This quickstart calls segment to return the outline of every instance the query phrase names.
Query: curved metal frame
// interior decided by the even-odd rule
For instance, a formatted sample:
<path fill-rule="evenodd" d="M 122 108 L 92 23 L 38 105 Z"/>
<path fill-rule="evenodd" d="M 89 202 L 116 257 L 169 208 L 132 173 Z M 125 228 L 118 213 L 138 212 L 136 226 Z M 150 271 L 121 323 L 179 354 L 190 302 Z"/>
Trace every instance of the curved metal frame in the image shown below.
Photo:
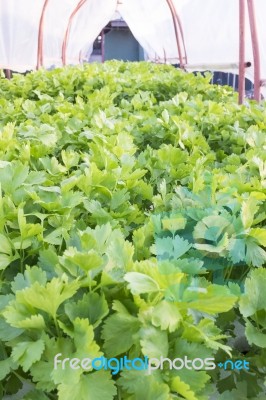
<path fill-rule="evenodd" d="M 45 13 L 49 0 L 44 0 L 44 4 L 43 6 L 39 24 L 38 39 L 37 59 L 37 64 L 36 69 L 38 70 L 43 64 L 43 25 L 44 21 Z"/>
<path fill-rule="evenodd" d="M 239 83 L 238 87 L 239 97 L 239 104 L 242 104 L 244 100 L 245 90 L 245 0 L 239 0 Z"/>
<path fill-rule="evenodd" d="M 167 3 L 171 13 L 174 27 L 178 51 L 180 68 L 184 69 L 184 65 L 187 63 L 187 59 L 185 47 L 184 38 L 181 22 L 179 18 L 175 7 L 172 1 L 173 0 L 166 0 Z M 179 36 L 182 38 L 184 51 L 185 52 L 185 56 L 183 57 L 180 40 Z M 180 35 L 179 34 L 179 29 L 180 31 Z"/>
<path fill-rule="evenodd" d="M 172 0 L 169 1 L 173 4 L 172 5 L 173 9 L 176 20 L 177 21 L 180 32 L 184 53 L 184 62 L 186 65 L 187 61 L 187 55 L 185 43 L 184 34 L 181 21 L 175 7 L 174 3 L 172 3 Z"/>
<path fill-rule="evenodd" d="M 249 17 L 250 28 L 252 44 L 253 55 L 254 61 L 254 99 L 258 101 L 262 100 L 261 99 L 261 83 L 260 58 L 260 52 L 257 29 L 255 13 L 254 4 L 253 0 L 247 0 L 248 9 Z"/>
<path fill-rule="evenodd" d="M 249 21 L 252 45 L 254 64 L 254 100 L 261 101 L 261 86 L 265 85 L 265 80 L 261 80 L 260 61 L 260 52 L 257 29 L 254 4 L 254 0 L 247 0 L 247 4 L 249 17 Z M 244 101 L 245 83 L 245 69 L 248 65 L 245 61 L 245 0 L 239 0 L 239 101 L 240 105 Z M 181 22 L 172 0 L 165 0 L 170 10 L 172 17 L 176 39 L 179 58 L 181 68 L 184 68 L 187 63 L 187 56 L 183 31 Z M 36 69 L 38 69 L 43 66 L 43 28 L 46 9 L 50 0 L 44 0 L 44 2 L 40 18 L 38 34 L 37 62 Z M 72 21 L 77 13 L 87 0 L 80 0 L 78 4 L 70 16 L 62 45 L 62 61 L 63 65 L 66 65 L 66 54 Z M 166 62 L 166 55 L 164 49 L 164 57 Z M 182 47 L 183 45 L 184 57 L 182 53 Z M 121 0 L 117 0 L 118 5 Z M 182 43 L 179 41 L 181 36 Z"/>
<path fill-rule="evenodd" d="M 62 63 L 64 67 L 66 64 L 66 53 L 69 37 L 71 26 L 73 19 L 82 6 L 86 3 L 87 0 L 80 0 L 78 4 L 74 10 L 70 15 L 67 27 L 62 45 Z"/>

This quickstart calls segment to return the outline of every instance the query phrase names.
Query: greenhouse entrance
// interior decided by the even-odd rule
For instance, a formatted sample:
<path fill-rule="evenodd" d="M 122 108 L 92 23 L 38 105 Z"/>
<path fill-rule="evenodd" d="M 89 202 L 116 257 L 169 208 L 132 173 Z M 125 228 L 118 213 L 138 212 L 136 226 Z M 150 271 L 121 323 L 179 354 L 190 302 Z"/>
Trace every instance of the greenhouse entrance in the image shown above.
<path fill-rule="evenodd" d="M 125 21 L 121 17 L 119 13 L 116 13 L 112 20 L 107 24 L 95 41 L 93 47 L 93 51 L 90 57 L 90 62 L 94 62 L 96 61 L 101 62 L 109 60 L 132 61 L 140 61 L 144 60 L 144 51 L 142 47 L 133 35 L 130 29 Z"/>
<path fill-rule="evenodd" d="M 124 61 L 137 61 L 144 60 L 144 56 L 142 48 L 134 37 L 129 29 L 124 29 L 122 30 L 118 29 L 107 31 L 104 35 L 104 44 L 103 49 L 104 51 L 103 58 L 105 61 L 114 59 Z"/>

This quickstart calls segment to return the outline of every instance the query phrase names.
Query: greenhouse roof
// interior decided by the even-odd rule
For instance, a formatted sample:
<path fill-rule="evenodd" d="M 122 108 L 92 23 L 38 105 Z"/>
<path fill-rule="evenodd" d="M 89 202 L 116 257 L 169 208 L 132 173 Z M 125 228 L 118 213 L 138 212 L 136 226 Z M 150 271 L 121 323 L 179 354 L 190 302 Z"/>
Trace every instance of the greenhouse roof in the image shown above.
<path fill-rule="evenodd" d="M 179 64 L 186 70 L 221 70 L 240 74 L 240 90 L 243 94 L 244 75 L 255 83 L 255 96 L 259 99 L 260 91 L 266 96 L 265 78 L 266 80 L 266 26 L 264 22 L 266 15 L 266 0 L 260 0 L 66 0 L 2 0 L 0 11 L 1 24 L 0 55 L 0 67 L 21 72 L 42 67 L 59 66 L 80 63 L 92 48 L 93 41 L 108 22 L 113 19 L 115 12 L 119 12 L 130 28 L 133 34 L 145 50 L 151 61 Z"/>

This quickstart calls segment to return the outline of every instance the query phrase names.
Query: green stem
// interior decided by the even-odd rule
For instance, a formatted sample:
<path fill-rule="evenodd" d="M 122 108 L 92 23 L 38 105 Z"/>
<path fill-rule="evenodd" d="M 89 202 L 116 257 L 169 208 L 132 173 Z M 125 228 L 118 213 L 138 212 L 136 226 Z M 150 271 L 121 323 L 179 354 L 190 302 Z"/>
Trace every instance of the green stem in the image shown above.
<path fill-rule="evenodd" d="M 95 292 L 96 291 L 102 287 L 102 284 L 101 283 L 99 284 L 95 287 L 92 289 L 90 284 L 90 290 L 91 292 Z"/>
<path fill-rule="evenodd" d="M 247 270 L 245 269 L 241 276 L 239 281 L 242 282 L 242 281 L 247 273 Z"/>
<path fill-rule="evenodd" d="M 23 275 L 24 258 L 25 256 L 24 251 L 22 247 L 23 243 L 23 239 L 21 239 L 20 246 L 20 271 Z"/>
<path fill-rule="evenodd" d="M 226 279 L 225 279 L 228 284 L 228 282 L 231 276 L 232 271 L 234 266 L 232 264 L 228 269 L 227 267 L 226 274 Z"/>
<path fill-rule="evenodd" d="M 12 372 L 22 383 L 27 382 L 31 383 L 29 380 L 21 376 L 20 374 L 13 370 Z"/>
<path fill-rule="evenodd" d="M 55 315 L 53 318 L 53 319 L 55 326 L 58 338 L 59 337 L 61 337 L 61 333 L 57 320 Z"/>

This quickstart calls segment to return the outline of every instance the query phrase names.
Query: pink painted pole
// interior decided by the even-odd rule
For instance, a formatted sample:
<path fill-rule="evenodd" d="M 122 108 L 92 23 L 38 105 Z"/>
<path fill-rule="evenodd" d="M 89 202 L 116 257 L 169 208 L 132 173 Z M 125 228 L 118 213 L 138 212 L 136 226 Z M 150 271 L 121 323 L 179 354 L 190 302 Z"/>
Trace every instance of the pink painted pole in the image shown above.
<path fill-rule="evenodd" d="M 183 30 L 181 21 L 175 7 L 174 3 L 170 0 L 170 1 L 172 5 L 173 11 L 178 25 L 182 41 L 182 43 L 184 51 L 184 62 L 186 65 L 187 61 L 187 55 L 185 43 Z"/>
<path fill-rule="evenodd" d="M 178 52 L 180 64 L 180 68 L 184 68 L 184 64 L 183 59 L 181 47 L 179 38 L 178 27 L 177 21 L 175 15 L 175 9 L 171 0 L 166 0 L 167 3 L 169 7 L 172 17 L 175 33 L 177 45 Z"/>
<path fill-rule="evenodd" d="M 66 54 L 69 37 L 72 21 L 79 10 L 85 3 L 88 0 L 80 0 L 80 1 L 70 16 L 65 34 L 62 46 L 62 61 L 64 67 L 66 64 Z"/>
<path fill-rule="evenodd" d="M 44 3 L 42 10 L 42 11 L 39 24 L 38 41 L 37 60 L 37 64 L 36 69 L 38 70 L 43 64 L 43 25 L 44 21 L 45 13 L 49 0 L 45 0 Z"/>
<path fill-rule="evenodd" d="M 164 55 L 164 62 L 166 65 L 167 61 L 166 52 L 164 48 L 163 47 Z"/>
<path fill-rule="evenodd" d="M 239 104 L 242 104 L 244 100 L 245 88 L 245 0 L 239 0 L 239 83 L 238 87 L 239 97 Z"/>
<path fill-rule="evenodd" d="M 261 81 L 260 60 L 260 53 L 258 37 L 256 22 L 255 12 L 254 5 L 254 1 L 252 0 L 247 0 L 249 16 L 250 26 L 252 44 L 254 63 L 254 99 L 258 101 L 262 100 L 261 99 Z"/>
<path fill-rule="evenodd" d="M 5 78 L 10 80 L 12 76 L 11 71 L 10 69 L 4 69 Z"/>

